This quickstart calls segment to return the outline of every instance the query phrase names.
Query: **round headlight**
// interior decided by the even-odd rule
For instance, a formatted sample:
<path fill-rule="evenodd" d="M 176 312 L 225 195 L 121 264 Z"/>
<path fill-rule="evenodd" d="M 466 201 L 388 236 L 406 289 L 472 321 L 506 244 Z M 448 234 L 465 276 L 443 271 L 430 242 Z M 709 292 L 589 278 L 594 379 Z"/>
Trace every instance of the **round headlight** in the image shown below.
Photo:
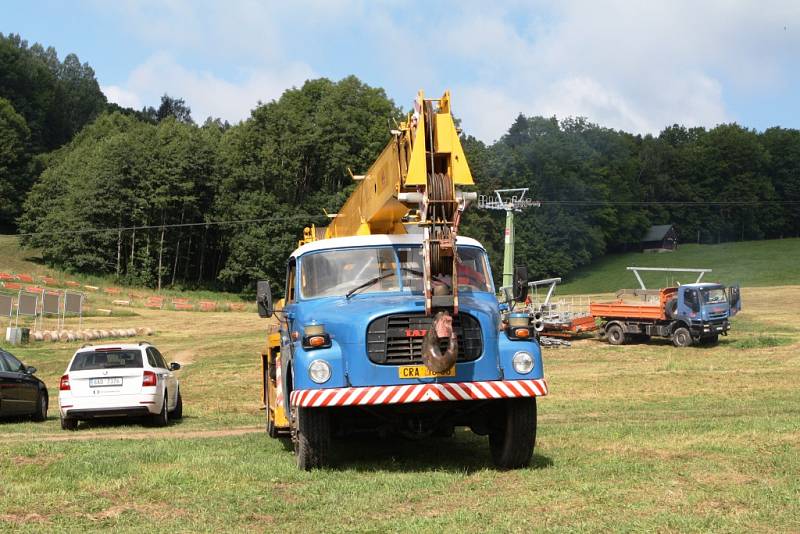
<path fill-rule="evenodd" d="M 515 371 L 520 374 L 525 374 L 530 373 L 534 366 L 534 361 L 533 356 L 529 353 L 524 351 L 520 351 L 515 353 L 512 359 L 512 364 Z"/>
<path fill-rule="evenodd" d="M 331 376 L 331 370 L 330 366 L 326 361 L 317 359 L 311 362 L 308 369 L 311 380 L 316 383 L 321 384 L 329 380 Z"/>

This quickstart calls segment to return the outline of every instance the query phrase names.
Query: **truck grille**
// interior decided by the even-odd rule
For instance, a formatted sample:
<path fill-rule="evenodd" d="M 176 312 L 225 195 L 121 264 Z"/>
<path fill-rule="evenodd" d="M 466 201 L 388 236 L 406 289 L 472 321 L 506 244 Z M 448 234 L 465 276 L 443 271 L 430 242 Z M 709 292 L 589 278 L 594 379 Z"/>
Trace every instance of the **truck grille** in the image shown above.
<path fill-rule="evenodd" d="M 367 350 L 369 358 L 373 363 L 391 365 L 422 364 L 421 351 L 424 335 L 431 326 L 433 317 L 422 314 L 401 314 L 381 317 L 372 321 L 368 327 L 367 338 Z M 482 354 L 482 335 L 479 321 L 469 314 L 459 313 L 453 317 L 454 330 L 457 336 L 459 352 L 457 358 L 457 362 L 475 361 Z M 440 346 L 443 352 L 447 346 L 447 340 L 443 339 Z"/>

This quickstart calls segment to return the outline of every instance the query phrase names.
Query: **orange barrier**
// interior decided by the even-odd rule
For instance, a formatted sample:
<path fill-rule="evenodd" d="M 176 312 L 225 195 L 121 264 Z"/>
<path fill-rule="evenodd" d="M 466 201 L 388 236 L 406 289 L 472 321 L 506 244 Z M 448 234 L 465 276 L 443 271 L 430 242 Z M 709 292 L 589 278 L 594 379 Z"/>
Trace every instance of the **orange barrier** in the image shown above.
<path fill-rule="evenodd" d="M 164 302 L 164 297 L 152 296 L 146 299 L 145 303 L 145 307 L 157 309 L 162 309 Z"/>
<path fill-rule="evenodd" d="M 199 301 L 199 303 L 198 303 L 200 311 L 215 311 L 217 308 L 217 303 L 213 301 Z"/>

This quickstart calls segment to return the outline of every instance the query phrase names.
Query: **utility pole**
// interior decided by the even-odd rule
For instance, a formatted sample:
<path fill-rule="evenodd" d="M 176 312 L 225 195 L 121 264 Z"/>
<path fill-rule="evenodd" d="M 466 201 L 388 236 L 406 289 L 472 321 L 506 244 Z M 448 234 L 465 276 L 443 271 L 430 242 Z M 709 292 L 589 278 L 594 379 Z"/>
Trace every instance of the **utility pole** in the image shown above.
<path fill-rule="evenodd" d="M 478 207 L 485 209 L 504 210 L 506 214 L 506 221 L 504 241 L 503 287 L 509 287 L 513 284 L 514 252 L 515 235 L 514 230 L 514 213 L 530 207 L 540 207 L 541 203 L 525 197 L 529 188 L 521 188 L 517 189 L 501 189 L 495 190 L 495 197 L 480 195 L 478 201 Z"/>

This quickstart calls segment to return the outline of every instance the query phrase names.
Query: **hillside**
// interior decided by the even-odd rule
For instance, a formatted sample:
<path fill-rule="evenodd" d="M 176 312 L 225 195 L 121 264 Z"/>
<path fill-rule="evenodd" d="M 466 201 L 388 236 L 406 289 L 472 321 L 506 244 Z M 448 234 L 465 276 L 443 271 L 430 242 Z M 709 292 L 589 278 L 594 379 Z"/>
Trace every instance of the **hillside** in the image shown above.
<path fill-rule="evenodd" d="M 625 268 L 629 266 L 653 267 L 708 268 L 714 270 L 703 278 L 707 281 L 718 281 L 728 284 L 737 283 L 746 287 L 795 285 L 800 284 L 800 239 L 790 239 L 725 243 L 716 245 L 680 245 L 677 251 L 669 253 L 632 253 L 608 255 L 586 267 L 562 277 L 564 282 L 558 289 L 558 294 L 579 294 L 611 292 L 623 288 L 637 287 L 636 278 Z M 688 273 L 653 273 L 642 277 L 648 286 L 659 287 L 674 281 L 685 283 L 694 281 L 695 277 Z"/>
<path fill-rule="evenodd" d="M 51 268 L 44 264 L 40 251 L 33 249 L 24 249 L 19 246 L 19 237 L 11 235 L 0 235 L 0 273 L 27 274 L 37 279 L 41 276 L 49 276 L 59 281 L 62 288 L 64 280 L 73 280 L 82 284 L 101 288 L 99 292 L 87 293 L 89 307 L 110 307 L 113 300 L 120 299 L 128 299 L 128 295 L 135 294 L 139 301 L 153 295 L 160 295 L 169 298 L 184 298 L 215 301 L 223 308 L 229 303 L 251 302 L 250 295 L 202 289 L 198 290 L 186 290 L 179 285 L 175 287 L 166 287 L 159 293 L 150 288 L 136 287 L 125 287 L 117 282 L 113 276 L 102 276 L 77 274 Z M 121 288 L 119 294 L 106 294 L 103 289 L 114 287 Z"/>

